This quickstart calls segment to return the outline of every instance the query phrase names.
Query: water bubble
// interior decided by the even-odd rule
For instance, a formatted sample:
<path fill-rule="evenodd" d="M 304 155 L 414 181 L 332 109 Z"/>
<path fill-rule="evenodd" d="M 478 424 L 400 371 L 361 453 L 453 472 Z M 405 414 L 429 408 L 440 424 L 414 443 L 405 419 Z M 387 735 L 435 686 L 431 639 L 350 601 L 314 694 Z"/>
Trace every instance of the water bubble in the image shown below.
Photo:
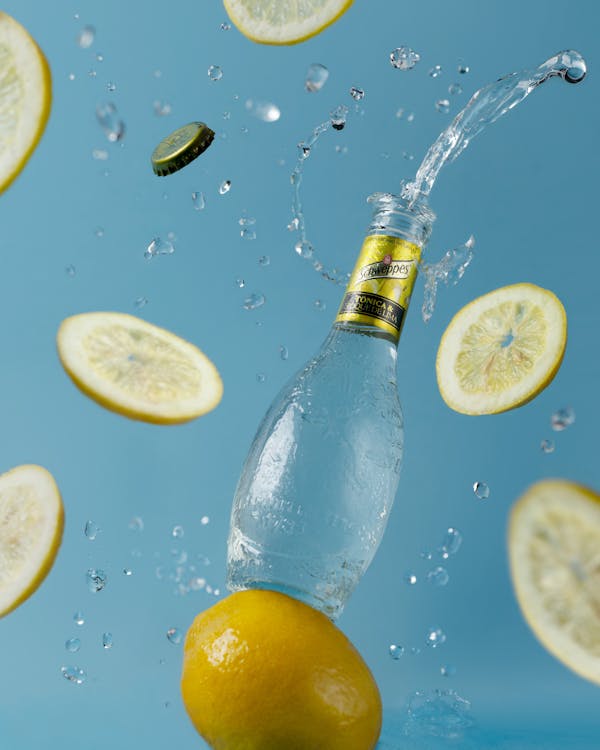
<path fill-rule="evenodd" d="M 142 296 L 135 298 L 133 305 L 134 304 L 135 309 L 141 309 L 147 305 L 149 301 L 146 297 Z"/>
<path fill-rule="evenodd" d="M 404 581 L 409 585 L 415 585 L 417 582 L 417 576 L 412 572 L 408 572 L 404 574 Z"/>
<path fill-rule="evenodd" d="M 433 558 L 433 553 L 429 550 L 422 550 L 419 554 L 419 556 L 423 559 L 428 560 L 432 560 Z"/>
<path fill-rule="evenodd" d="M 243 308 L 247 310 L 253 310 L 263 306 L 265 304 L 266 300 L 265 296 L 260 293 L 253 293 L 247 296 L 243 304 Z"/>
<path fill-rule="evenodd" d="M 144 528 L 144 523 L 142 518 L 138 516 L 134 516 L 129 522 L 128 525 L 129 530 L 135 532 L 142 532 Z"/>
<path fill-rule="evenodd" d="M 551 415 L 551 426 L 554 431 L 562 431 L 564 430 L 575 422 L 575 413 L 573 407 L 567 407 L 558 410 Z"/>
<path fill-rule="evenodd" d="M 404 647 L 397 644 L 392 644 L 389 646 L 388 653 L 392 659 L 397 660 L 401 658 L 405 651 Z"/>
<path fill-rule="evenodd" d="M 447 530 L 441 545 L 440 551 L 445 560 L 451 555 L 455 554 L 459 549 L 462 543 L 463 539 L 461 532 L 453 527 L 449 527 Z"/>
<path fill-rule="evenodd" d="M 97 536 L 100 531 L 100 527 L 92 520 L 88 520 L 85 524 L 84 529 L 84 533 L 86 537 L 92 541 L 96 539 Z"/>
<path fill-rule="evenodd" d="M 207 72 L 209 78 L 213 81 L 218 81 L 222 79 L 223 73 L 221 67 L 216 65 L 210 65 Z"/>
<path fill-rule="evenodd" d="M 166 631 L 166 636 L 170 643 L 177 645 L 181 643 L 183 636 L 183 634 L 181 630 L 175 627 L 171 627 Z"/>
<path fill-rule="evenodd" d="M 414 646 L 410 648 L 409 653 L 413 656 L 419 655 L 421 653 L 421 649 L 418 647 Z"/>
<path fill-rule="evenodd" d="M 309 65 L 305 80 L 305 90 L 309 92 L 317 92 L 324 86 L 329 76 L 329 70 L 324 65 L 317 63 Z"/>
<path fill-rule="evenodd" d="M 177 525 L 172 528 L 171 535 L 175 538 L 182 538 L 184 535 L 184 530 L 182 526 L 181 525 Z"/>
<path fill-rule="evenodd" d="M 585 61 L 577 51 L 569 50 L 562 53 L 562 60 L 567 67 L 564 72 L 564 80 L 570 83 L 579 83 L 585 78 L 587 71 L 587 67 Z"/>
<path fill-rule="evenodd" d="M 96 53 L 95 57 L 98 62 L 102 62 L 104 61 L 104 57 L 103 54 L 99 53 Z"/>
<path fill-rule="evenodd" d="M 314 252 L 314 248 L 312 244 L 307 240 L 303 240 L 296 243 L 294 247 L 295 251 L 299 256 L 303 258 L 308 259 L 312 257 Z"/>
<path fill-rule="evenodd" d="M 153 103 L 153 110 L 156 116 L 166 116 L 170 114 L 172 110 L 171 104 L 167 102 L 163 102 L 159 100 L 155 100 Z"/>
<path fill-rule="evenodd" d="M 330 119 L 332 127 L 337 130 L 342 130 L 345 126 L 348 112 L 348 108 L 344 105 L 339 105 L 330 112 Z"/>
<path fill-rule="evenodd" d="M 205 209 L 206 203 L 205 196 L 203 192 L 195 191 L 191 193 L 192 201 L 193 206 L 196 211 L 201 211 Z"/>
<path fill-rule="evenodd" d="M 265 267 L 269 265 L 270 265 L 270 256 L 266 255 L 265 255 L 258 257 L 258 263 L 261 267 Z"/>
<path fill-rule="evenodd" d="M 252 115 L 261 121 L 269 123 L 279 121 L 281 114 L 279 107 L 271 102 L 259 100 L 248 99 L 245 103 L 246 110 Z"/>
<path fill-rule="evenodd" d="M 256 379 L 258 383 L 264 383 L 266 380 L 266 375 L 263 373 L 257 373 L 256 375 Z"/>
<path fill-rule="evenodd" d="M 144 252 L 144 257 L 148 260 L 159 255 L 170 255 L 175 252 L 175 248 L 173 244 L 170 240 L 163 240 L 159 237 L 154 237 Z"/>
<path fill-rule="evenodd" d="M 448 99 L 441 99 L 436 101 L 435 106 L 437 111 L 443 114 L 447 114 L 450 109 L 450 103 Z"/>
<path fill-rule="evenodd" d="M 468 74 L 470 71 L 470 67 L 464 63 L 460 63 L 457 68 L 458 73 L 462 75 Z"/>
<path fill-rule="evenodd" d="M 103 149 L 94 149 L 92 152 L 92 158 L 95 160 L 105 161 L 109 159 L 109 154 L 107 150 Z"/>
<path fill-rule="evenodd" d="M 177 565 L 183 564 L 187 563 L 188 555 L 187 551 L 178 549 L 179 548 L 174 548 L 170 550 L 170 554 L 173 560 Z"/>
<path fill-rule="evenodd" d="M 74 73 L 73 74 L 72 72 L 68 74 L 68 78 L 70 81 L 74 81 L 76 77 Z"/>
<path fill-rule="evenodd" d="M 206 580 L 201 577 L 195 577 L 189 580 L 189 588 L 194 591 L 199 591 L 203 589 L 206 585 Z"/>
<path fill-rule="evenodd" d="M 82 626 L 85 622 L 85 620 L 83 614 L 79 611 L 77 611 L 73 616 L 74 623 L 78 626 Z"/>
<path fill-rule="evenodd" d="M 440 672 L 441 676 L 446 677 L 450 677 L 455 676 L 456 672 L 456 667 L 452 665 L 442 665 L 440 668 Z"/>
<path fill-rule="evenodd" d="M 104 632 L 102 636 L 102 645 L 105 650 L 111 649 L 113 645 L 113 637 L 111 633 L 109 632 Z"/>
<path fill-rule="evenodd" d="M 437 64 L 436 65 L 432 67 L 429 71 L 429 76 L 434 79 L 439 77 L 442 73 L 442 69 L 441 65 Z"/>
<path fill-rule="evenodd" d="M 224 22 L 220 24 L 220 30 L 225 31 L 229 31 L 231 28 L 231 24 L 227 22 Z"/>
<path fill-rule="evenodd" d="M 88 590 L 93 593 L 97 593 L 101 591 L 105 588 L 107 580 L 106 573 L 100 569 L 88 569 L 86 576 L 86 581 L 88 586 Z"/>
<path fill-rule="evenodd" d="M 82 684 L 85 680 L 87 675 L 85 671 L 81 668 L 73 666 L 61 666 L 61 672 L 64 678 L 71 682 L 75 684 Z"/>
<path fill-rule="evenodd" d="M 94 234 L 97 238 L 101 238 L 104 237 L 105 231 L 103 227 L 96 227 L 94 230 Z"/>
<path fill-rule="evenodd" d="M 69 265 L 65 267 L 65 273 L 66 273 L 68 277 L 73 278 L 76 274 L 76 269 L 74 265 L 70 264 Z"/>
<path fill-rule="evenodd" d="M 355 101 L 360 101 L 364 98 L 365 94 L 364 90 L 361 89 L 353 86 L 350 90 L 350 94 Z"/>
<path fill-rule="evenodd" d="M 442 587 L 448 584 L 449 579 L 449 575 L 446 569 L 438 565 L 427 573 L 427 579 L 428 583 L 438 587 Z"/>
<path fill-rule="evenodd" d="M 200 523 L 203 525 L 205 525 L 209 524 L 210 520 L 209 516 L 205 515 L 200 519 Z"/>
<path fill-rule="evenodd" d="M 240 231 L 240 237 L 245 240 L 252 241 L 256 239 L 256 232 L 254 229 L 243 227 Z"/>
<path fill-rule="evenodd" d="M 232 184 L 230 180 L 225 180 L 220 184 L 219 189 L 219 195 L 223 195 L 227 194 L 230 190 Z"/>
<path fill-rule="evenodd" d="M 489 498 L 490 494 L 490 489 L 486 483 L 477 481 L 473 485 L 473 491 L 478 499 L 483 500 Z"/>
<path fill-rule="evenodd" d="M 77 37 L 77 42 L 80 48 L 85 49 L 89 48 L 93 43 L 95 39 L 95 34 L 96 32 L 94 27 L 90 25 L 85 25 L 79 33 Z"/>
<path fill-rule="evenodd" d="M 444 632 L 439 628 L 430 628 L 427 634 L 426 642 L 428 646 L 432 648 L 436 648 L 443 644 L 446 640 L 446 636 Z"/>
<path fill-rule="evenodd" d="M 116 106 L 111 102 L 98 104 L 96 108 L 96 118 L 108 140 L 113 143 L 119 141 L 124 137 L 125 131 L 125 124 L 120 118 Z"/>
<path fill-rule="evenodd" d="M 76 638 L 69 638 L 65 643 L 65 648 L 68 652 L 73 653 L 79 651 L 81 644 L 80 639 Z"/>
<path fill-rule="evenodd" d="M 287 347 L 283 345 L 280 345 L 279 348 L 280 359 L 285 361 L 288 360 L 289 355 Z"/>
<path fill-rule="evenodd" d="M 245 286 L 245 280 L 242 278 L 236 278 L 235 282 L 237 287 L 240 288 L 244 288 Z"/>
<path fill-rule="evenodd" d="M 401 46 L 393 50 L 390 54 L 390 63 L 395 69 L 404 70 L 412 70 L 420 60 L 420 54 L 409 47 L 405 46 Z"/>
<path fill-rule="evenodd" d="M 109 81 L 106 85 L 107 91 L 113 93 L 111 92 L 115 92 L 117 88 L 117 84 L 113 81 Z"/>
<path fill-rule="evenodd" d="M 540 447 L 543 453 L 548 454 L 553 453 L 555 449 L 555 444 L 553 440 L 549 439 L 543 439 L 540 444 Z"/>
<path fill-rule="evenodd" d="M 449 85 L 448 89 L 448 93 L 453 96 L 462 94 L 463 90 L 462 91 L 462 86 L 458 83 L 453 83 Z"/>

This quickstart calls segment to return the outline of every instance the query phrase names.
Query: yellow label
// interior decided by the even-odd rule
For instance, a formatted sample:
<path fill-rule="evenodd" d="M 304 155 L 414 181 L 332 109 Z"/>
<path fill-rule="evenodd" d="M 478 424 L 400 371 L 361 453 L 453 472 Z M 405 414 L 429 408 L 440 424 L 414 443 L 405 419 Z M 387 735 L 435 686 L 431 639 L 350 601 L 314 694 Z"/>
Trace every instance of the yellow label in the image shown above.
<path fill-rule="evenodd" d="M 385 235 L 372 235 L 365 239 L 357 262 L 352 274 L 336 318 L 336 322 L 346 322 L 377 327 L 389 333 L 396 342 L 399 338 L 405 313 L 408 306 L 417 274 L 421 250 L 418 246 L 405 240 Z"/>

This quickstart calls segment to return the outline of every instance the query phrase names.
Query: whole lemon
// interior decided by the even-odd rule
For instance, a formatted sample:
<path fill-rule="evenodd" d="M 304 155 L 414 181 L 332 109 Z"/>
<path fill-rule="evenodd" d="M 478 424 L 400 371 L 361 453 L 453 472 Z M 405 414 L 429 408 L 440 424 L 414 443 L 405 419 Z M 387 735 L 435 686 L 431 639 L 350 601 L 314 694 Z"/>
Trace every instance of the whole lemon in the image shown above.
<path fill-rule="evenodd" d="M 381 702 L 377 685 L 361 656 L 344 634 L 323 614 L 298 600 L 277 592 L 265 590 L 248 590 L 233 594 L 197 616 L 186 635 L 182 681 L 183 700 L 194 726 L 214 750 L 372 750 L 376 745 L 381 726 Z"/>

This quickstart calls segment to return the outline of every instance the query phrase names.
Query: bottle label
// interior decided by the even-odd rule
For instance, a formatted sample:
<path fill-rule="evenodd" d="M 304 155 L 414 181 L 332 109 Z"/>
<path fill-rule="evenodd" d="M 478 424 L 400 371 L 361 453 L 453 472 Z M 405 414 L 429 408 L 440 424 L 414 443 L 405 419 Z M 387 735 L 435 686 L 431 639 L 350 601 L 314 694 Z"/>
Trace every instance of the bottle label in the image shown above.
<path fill-rule="evenodd" d="M 373 326 L 384 330 L 398 341 L 418 270 L 421 250 L 418 246 L 403 239 L 384 235 L 371 235 L 365 239 L 357 262 L 350 279 L 335 322 L 342 322 Z"/>

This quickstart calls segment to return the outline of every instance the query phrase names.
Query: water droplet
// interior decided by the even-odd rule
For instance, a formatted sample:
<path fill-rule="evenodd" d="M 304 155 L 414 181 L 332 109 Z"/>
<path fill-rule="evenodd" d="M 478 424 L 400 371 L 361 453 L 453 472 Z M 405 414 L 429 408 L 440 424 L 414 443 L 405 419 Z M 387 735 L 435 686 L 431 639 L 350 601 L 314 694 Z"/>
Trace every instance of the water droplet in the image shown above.
<path fill-rule="evenodd" d="M 551 415 L 551 426 L 554 431 L 562 431 L 564 430 L 575 422 L 575 413 L 572 407 L 567 407 L 558 410 Z"/>
<path fill-rule="evenodd" d="M 102 53 L 96 53 L 95 57 L 98 62 L 102 62 L 104 61 L 104 57 Z"/>
<path fill-rule="evenodd" d="M 264 122 L 270 123 L 278 121 L 280 119 L 281 113 L 279 107 L 271 102 L 259 100 L 248 99 L 245 103 L 245 108 L 251 115 Z"/>
<path fill-rule="evenodd" d="M 73 619 L 76 625 L 78 626 L 82 626 L 85 622 L 85 620 L 83 614 L 79 611 L 73 615 Z"/>
<path fill-rule="evenodd" d="M 124 137 L 125 131 L 125 124 L 120 118 L 116 106 L 111 102 L 98 104 L 96 108 L 96 118 L 108 140 L 113 143 L 119 141 Z"/>
<path fill-rule="evenodd" d="M 266 299 L 264 295 L 260 293 L 252 293 L 245 299 L 243 304 L 243 308 L 247 310 L 253 310 L 265 305 Z"/>
<path fill-rule="evenodd" d="M 94 231 L 94 235 L 98 238 L 100 238 L 104 237 L 105 231 L 103 227 L 96 227 Z"/>
<path fill-rule="evenodd" d="M 453 96 L 462 94 L 463 90 L 462 91 L 462 86 L 458 83 L 453 83 L 449 85 L 448 89 L 448 93 Z"/>
<path fill-rule="evenodd" d="M 95 34 L 96 32 L 94 27 L 90 25 L 85 25 L 79 33 L 77 38 L 77 42 L 80 48 L 85 49 L 89 48 L 93 43 L 95 39 Z"/>
<path fill-rule="evenodd" d="M 231 185 L 232 184 L 230 180 L 225 180 L 220 184 L 219 189 L 219 194 L 223 195 L 228 193 L 230 191 Z"/>
<path fill-rule="evenodd" d="M 447 530 L 441 545 L 440 551 L 445 560 L 451 555 L 456 554 L 462 544 L 463 538 L 460 531 L 453 527 L 449 527 Z"/>
<path fill-rule="evenodd" d="M 105 588 L 107 580 L 106 573 L 100 569 L 88 569 L 86 576 L 86 581 L 88 586 L 88 590 L 93 593 L 97 593 L 101 591 Z"/>
<path fill-rule="evenodd" d="M 216 65 L 210 65 L 207 72 L 209 78 L 213 81 L 218 81 L 222 79 L 223 73 L 221 67 Z"/>
<path fill-rule="evenodd" d="M 478 481 L 473 484 L 473 491 L 478 499 L 483 500 L 489 498 L 490 494 L 490 490 L 487 484 L 483 482 L 478 482 Z"/>
<path fill-rule="evenodd" d="M 195 191 L 191 194 L 193 206 L 196 211 L 200 211 L 204 210 L 206 205 L 205 196 L 203 192 Z"/>
<path fill-rule="evenodd" d="M 390 62 L 393 67 L 400 70 L 412 70 L 420 60 L 420 54 L 409 47 L 405 46 L 401 46 L 393 50 L 390 54 Z"/>
<path fill-rule="evenodd" d="M 353 86 L 350 90 L 350 94 L 355 101 L 360 101 L 364 98 L 365 94 L 364 90 L 361 89 Z"/>
<path fill-rule="evenodd" d="M 404 581 L 409 585 L 415 585 L 417 582 L 417 575 L 412 572 L 408 572 L 404 574 Z"/>
<path fill-rule="evenodd" d="M 224 31 L 228 31 L 232 28 L 231 27 L 230 23 L 226 22 L 224 22 L 220 24 L 220 30 Z"/>
<path fill-rule="evenodd" d="M 184 530 L 182 526 L 181 525 L 177 525 L 175 526 L 174 526 L 171 533 L 174 538 L 182 538 L 184 535 Z"/>
<path fill-rule="evenodd" d="M 251 241 L 255 240 L 257 235 L 255 229 L 245 227 L 240 230 L 240 237 L 245 240 Z"/>
<path fill-rule="evenodd" d="M 207 525 L 210 521 L 210 520 L 209 516 L 205 515 L 200 519 L 200 523 L 203 525 Z"/>
<path fill-rule="evenodd" d="M 304 240 L 296 243 L 294 247 L 295 251 L 299 256 L 303 258 L 308 259 L 312 257 L 314 252 L 314 248 L 312 244 L 306 240 Z"/>
<path fill-rule="evenodd" d="M 117 84 L 115 82 L 109 81 L 106 85 L 107 91 L 113 93 L 111 92 L 115 92 L 117 88 Z"/>
<path fill-rule="evenodd" d="M 127 577 L 131 577 L 133 573 L 133 571 L 132 570 L 128 568 L 124 568 L 123 570 L 123 574 Z"/>
<path fill-rule="evenodd" d="M 318 299 L 314 301 L 314 308 L 320 311 L 325 311 L 326 309 L 326 303 L 322 300 Z"/>
<path fill-rule="evenodd" d="M 74 81 L 76 77 L 74 73 L 73 74 L 72 72 L 68 74 L 68 78 L 70 81 Z"/>
<path fill-rule="evenodd" d="M 147 305 L 149 301 L 146 297 L 142 296 L 141 296 L 135 299 L 133 304 L 136 309 L 141 309 Z"/>
<path fill-rule="evenodd" d="M 194 591 L 199 591 L 203 589 L 206 585 L 206 579 L 199 577 L 195 577 L 189 580 L 189 588 Z"/>
<path fill-rule="evenodd" d="M 429 70 L 429 76 L 434 79 L 438 77 L 442 74 L 442 69 L 441 65 L 437 64 Z"/>
<path fill-rule="evenodd" d="M 424 550 L 419 553 L 419 555 L 422 559 L 429 560 L 433 559 L 433 553 L 429 550 Z"/>
<path fill-rule="evenodd" d="M 542 439 L 540 446 L 543 453 L 548 454 L 553 453 L 555 449 L 555 444 L 553 440 L 549 439 Z"/>
<path fill-rule="evenodd" d="M 170 643 L 177 645 L 181 643 L 183 636 L 183 634 L 181 630 L 175 627 L 172 627 L 167 630 L 166 636 Z"/>
<path fill-rule="evenodd" d="M 291 221 L 287 226 L 288 231 L 297 231 L 299 227 L 299 221 L 298 217 L 294 217 Z"/>
<path fill-rule="evenodd" d="M 256 379 L 258 383 L 264 383 L 266 380 L 266 375 L 263 373 L 257 373 L 256 375 Z"/>
<path fill-rule="evenodd" d="M 438 587 L 442 587 L 448 584 L 449 579 L 449 575 L 446 569 L 438 565 L 427 573 L 427 579 L 428 583 Z"/>
<path fill-rule="evenodd" d="M 76 638 L 69 638 L 65 643 L 65 648 L 68 652 L 73 653 L 79 651 L 81 644 L 80 639 Z"/>
<path fill-rule="evenodd" d="M 346 146 L 341 146 L 337 143 L 335 147 L 335 152 L 342 155 L 346 155 L 348 152 L 348 147 Z"/>
<path fill-rule="evenodd" d="M 421 653 L 421 649 L 418 647 L 415 646 L 410 648 L 409 653 L 414 656 L 418 655 Z"/>
<path fill-rule="evenodd" d="M 92 156 L 94 160 L 106 161 L 109 157 L 109 152 L 103 149 L 94 149 L 92 152 Z"/>
<path fill-rule="evenodd" d="M 457 68 L 458 73 L 464 75 L 469 73 L 471 68 L 467 65 L 463 63 L 459 63 L 458 67 Z"/>
<path fill-rule="evenodd" d="M 73 278 L 76 274 L 76 269 L 74 265 L 70 264 L 71 265 L 66 266 L 65 271 L 68 277 Z"/>
<path fill-rule="evenodd" d="M 237 287 L 240 288 L 244 288 L 245 286 L 245 280 L 242 278 L 236 278 L 235 282 Z"/>
<path fill-rule="evenodd" d="M 84 531 L 85 536 L 91 541 L 95 540 L 97 536 L 100 531 L 100 527 L 92 520 L 88 520 L 85 524 Z"/>
<path fill-rule="evenodd" d="M 153 103 L 153 110 L 156 116 L 166 116 L 170 114 L 172 110 L 171 104 L 167 102 L 163 102 L 159 100 L 155 100 Z"/>
<path fill-rule="evenodd" d="M 129 521 L 128 526 L 129 530 L 135 532 L 142 532 L 144 528 L 144 523 L 142 517 L 135 516 Z"/>
<path fill-rule="evenodd" d="M 111 633 L 109 632 L 105 632 L 102 636 L 102 645 L 105 650 L 111 649 L 113 645 L 113 637 Z"/>
<path fill-rule="evenodd" d="M 71 682 L 75 684 L 82 684 L 85 680 L 87 675 L 85 671 L 81 668 L 73 666 L 61 666 L 61 672 L 64 678 Z"/>
<path fill-rule="evenodd" d="M 266 255 L 265 255 L 258 257 L 258 263 L 261 267 L 265 267 L 270 265 L 270 256 Z"/>
<path fill-rule="evenodd" d="M 280 359 L 285 361 L 288 360 L 289 354 L 287 347 L 284 345 L 280 345 L 279 348 Z"/>
<path fill-rule="evenodd" d="M 305 83 L 305 90 L 308 92 L 315 92 L 320 91 L 325 84 L 329 76 L 329 70 L 323 65 L 318 63 L 314 63 L 309 66 L 306 74 Z"/>
<path fill-rule="evenodd" d="M 446 677 L 450 677 L 455 676 L 456 672 L 456 667 L 452 665 L 442 665 L 440 668 L 440 672 L 441 676 Z"/>
<path fill-rule="evenodd" d="M 441 645 L 446 641 L 446 636 L 443 631 L 439 628 L 430 628 L 428 632 L 426 641 L 427 645 L 433 648 L 436 648 Z"/>
<path fill-rule="evenodd" d="M 298 145 L 298 157 L 303 160 L 307 159 L 310 155 L 311 151 L 311 147 L 307 144 L 301 141 Z"/>
<path fill-rule="evenodd" d="M 402 646 L 397 644 L 391 644 L 389 647 L 388 652 L 391 658 L 395 660 L 400 659 L 403 655 L 406 649 Z"/>
<path fill-rule="evenodd" d="M 342 130 L 345 126 L 348 112 L 348 108 L 344 105 L 339 105 L 330 112 L 330 118 L 332 127 L 337 130 Z"/>
<path fill-rule="evenodd" d="M 413 161 L 415 157 L 414 156 L 413 154 L 405 151 L 403 153 L 403 158 L 408 161 Z"/>
<path fill-rule="evenodd" d="M 435 106 L 437 111 L 443 114 L 447 114 L 450 109 L 450 103 L 448 99 L 441 99 L 436 101 Z"/>
<path fill-rule="evenodd" d="M 170 240 L 163 240 L 159 237 L 154 237 L 144 252 L 144 258 L 148 260 L 159 255 L 170 255 L 175 252 L 175 248 L 173 244 Z"/>
<path fill-rule="evenodd" d="M 170 550 L 171 556 L 175 564 L 179 565 L 187 563 L 188 555 L 187 551 L 178 549 L 179 548 L 174 548 Z"/>

